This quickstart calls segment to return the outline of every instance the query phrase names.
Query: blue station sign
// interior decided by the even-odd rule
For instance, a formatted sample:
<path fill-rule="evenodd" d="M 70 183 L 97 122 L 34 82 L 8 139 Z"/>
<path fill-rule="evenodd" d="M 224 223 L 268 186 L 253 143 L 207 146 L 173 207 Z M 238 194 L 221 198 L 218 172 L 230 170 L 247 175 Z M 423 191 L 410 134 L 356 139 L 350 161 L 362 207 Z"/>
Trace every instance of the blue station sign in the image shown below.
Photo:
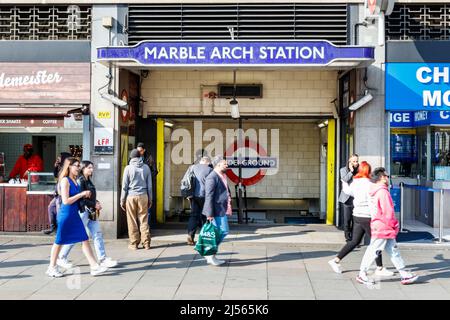
<path fill-rule="evenodd" d="M 97 49 L 97 60 L 116 61 L 132 61 L 144 66 L 269 66 L 289 66 L 293 65 L 318 66 L 325 66 L 337 61 L 369 61 L 374 59 L 374 47 L 348 46 L 336 46 L 327 41 L 299 41 L 265 42 L 232 41 L 222 42 L 164 42 L 144 41 L 132 47 L 101 47 Z"/>
<path fill-rule="evenodd" d="M 393 111 L 429 111 L 450 110 L 450 63 L 386 63 L 386 110 Z"/>

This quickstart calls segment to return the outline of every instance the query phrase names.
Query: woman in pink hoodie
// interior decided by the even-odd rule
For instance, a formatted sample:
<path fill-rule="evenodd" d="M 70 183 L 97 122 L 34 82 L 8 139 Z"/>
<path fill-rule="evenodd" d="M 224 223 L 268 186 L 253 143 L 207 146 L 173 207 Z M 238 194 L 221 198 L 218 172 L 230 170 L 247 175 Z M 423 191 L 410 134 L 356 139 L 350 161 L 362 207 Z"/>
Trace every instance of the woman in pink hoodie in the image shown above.
<path fill-rule="evenodd" d="M 405 265 L 396 243 L 396 237 L 399 231 L 399 223 L 395 216 L 393 201 L 388 189 L 389 180 L 389 176 L 384 168 L 380 167 L 375 169 L 372 174 L 372 180 L 374 183 L 370 190 L 369 194 L 371 198 L 371 241 L 365 253 L 360 266 L 360 272 L 356 279 L 359 283 L 368 284 L 374 284 L 373 280 L 368 278 L 367 271 L 377 256 L 377 251 L 384 250 L 388 253 L 392 262 L 401 275 L 401 284 L 411 284 L 417 280 L 418 276 L 405 270 Z"/>

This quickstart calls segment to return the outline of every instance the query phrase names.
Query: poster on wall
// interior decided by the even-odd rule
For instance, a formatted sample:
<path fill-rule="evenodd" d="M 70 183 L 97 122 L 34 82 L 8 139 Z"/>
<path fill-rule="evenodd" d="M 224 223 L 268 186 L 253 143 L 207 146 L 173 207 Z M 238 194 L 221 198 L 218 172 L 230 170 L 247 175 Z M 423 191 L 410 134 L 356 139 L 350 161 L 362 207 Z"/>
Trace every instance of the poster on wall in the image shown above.
<path fill-rule="evenodd" d="M 94 153 L 101 154 L 113 154 L 114 150 L 114 129 L 112 128 L 106 128 L 100 127 L 102 128 L 94 128 Z"/>

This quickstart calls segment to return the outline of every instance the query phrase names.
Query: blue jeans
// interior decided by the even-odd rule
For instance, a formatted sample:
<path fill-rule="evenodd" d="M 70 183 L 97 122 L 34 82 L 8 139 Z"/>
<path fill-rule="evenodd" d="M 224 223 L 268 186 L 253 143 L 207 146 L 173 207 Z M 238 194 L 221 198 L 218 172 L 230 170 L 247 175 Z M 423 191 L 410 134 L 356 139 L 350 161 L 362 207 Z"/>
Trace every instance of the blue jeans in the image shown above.
<path fill-rule="evenodd" d="M 385 251 L 390 257 L 392 262 L 398 271 L 405 269 L 405 265 L 403 260 L 401 256 L 395 239 L 386 239 L 372 238 L 370 244 L 367 248 L 362 260 L 360 267 L 360 272 L 367 272 L 377 255 L 377 251 Z"/>
<path fill-rule="evenodd" d="M 229 233 L 228 217 L 226 215 L 224 216 L 218 216 L 214 217 L 213 224 L 214 225 L 221 230 L 222 234 L 221 233 L 221 238 L 218 244 L 218 245 L 223 242 L 224 239 Z"/>
<path fill-rule="evenodd" d="M 80 212 L 79 214 L 87 232 L 88 236 L 92 238 L 94 242 L 94 245 L 98 260 L 102 261 L 106 256 L 104 245 L 103 236 L 100 227 L 99 221 L 94 221 L 89 219 L 88 212 Z M 64 245 L 61 250 L 59 256 L 60 259 L 67 259 L 68 255 L 75 244 L 71 244 L 67 245 Z"/>

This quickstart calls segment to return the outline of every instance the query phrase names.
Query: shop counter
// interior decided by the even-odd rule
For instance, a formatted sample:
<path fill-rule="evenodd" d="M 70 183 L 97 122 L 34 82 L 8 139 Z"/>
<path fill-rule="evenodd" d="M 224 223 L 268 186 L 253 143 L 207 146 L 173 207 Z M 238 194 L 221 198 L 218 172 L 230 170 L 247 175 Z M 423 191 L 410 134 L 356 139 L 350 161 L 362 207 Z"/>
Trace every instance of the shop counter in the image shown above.
<path fill-rule="evenodd" d="M 12 184 L 4 183 L 0 185 L 0 231 L 11 232 L 21 232 L 40 231 L 49 228 L 48 213 L 48 206 L 53 197 L 53 192 L 49 191 L 28 191 L 28 184 Z"/>

